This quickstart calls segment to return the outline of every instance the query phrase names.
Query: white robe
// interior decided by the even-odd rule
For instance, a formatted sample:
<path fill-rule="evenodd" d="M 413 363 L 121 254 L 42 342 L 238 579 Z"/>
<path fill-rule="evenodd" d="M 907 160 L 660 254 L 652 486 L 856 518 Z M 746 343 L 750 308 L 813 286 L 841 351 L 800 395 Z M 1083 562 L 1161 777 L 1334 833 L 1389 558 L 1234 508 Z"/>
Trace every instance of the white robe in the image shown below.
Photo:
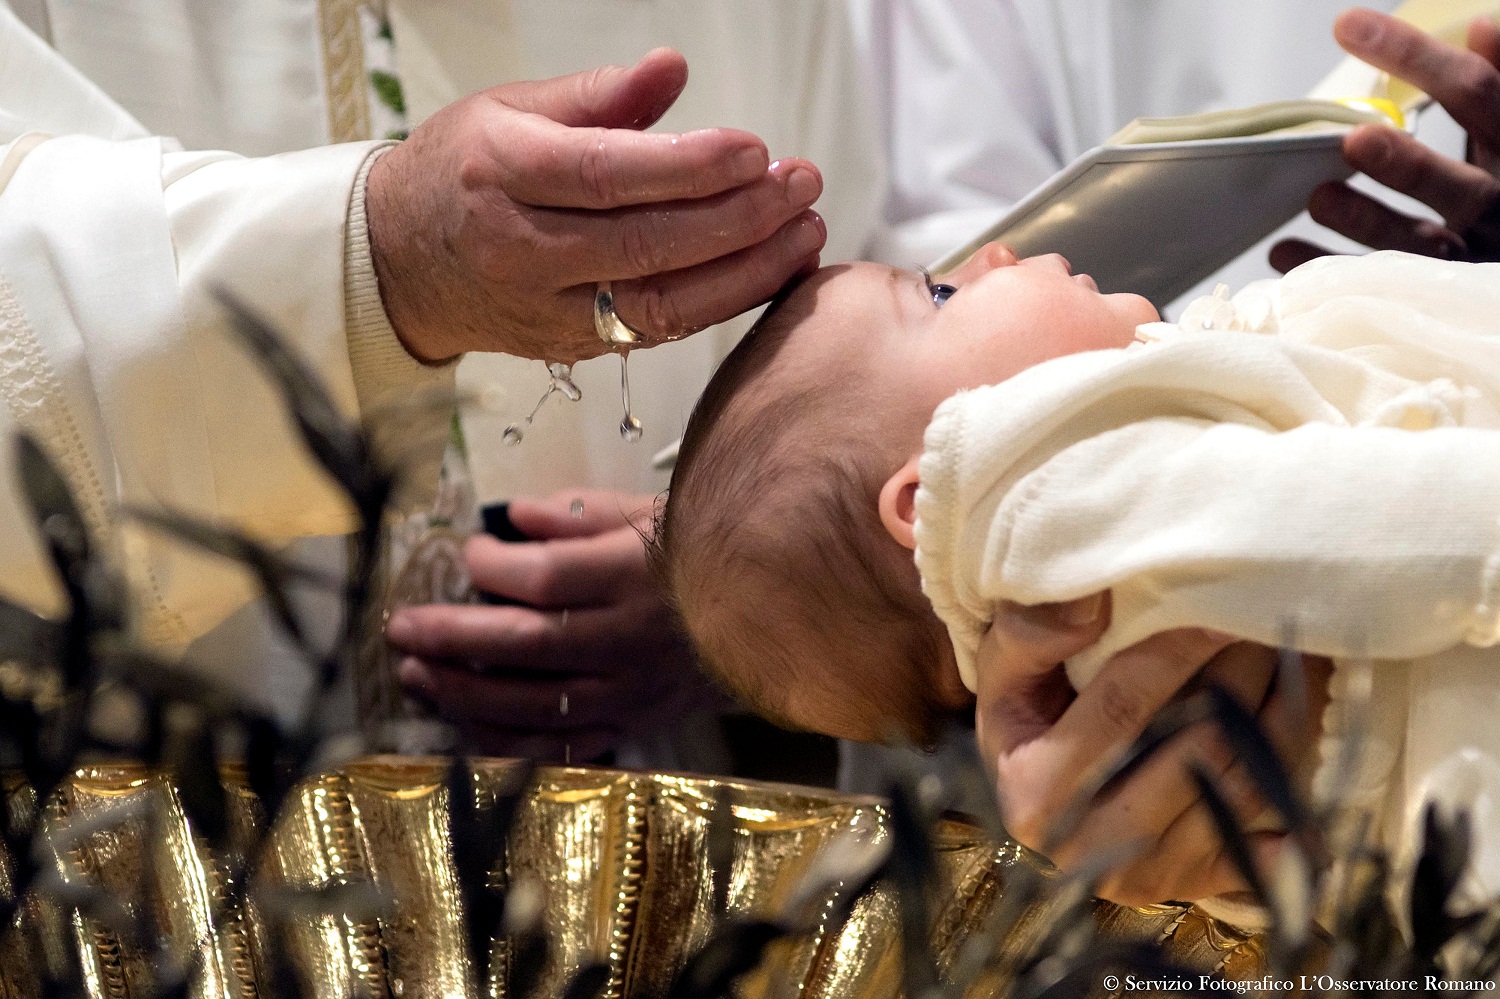
<path fill-rule="evenodd" d="M 656 44 L 675 44 L 689 57 L 693 79 L 661 127 L 675 130 L 726 124 L 750 129 L 766 139 L 774 155 L 805 155 L 819 164 L 827 186 L 818 207 L 830 224 L 828 260 L 855 257 L 880 209 L 884 177 L 843 13 L 845 0 L 771 0 L 753 5 L 595 0 L 392 0 L 385 5 L 398 36 L 394 66 L 373 39 L 372 19 L 357 0 L 262 0 L 233 4 L 163 0 L 8 0 L 57 51 L 8 26 L 0 43 L 25 47 L 28 61 L 7 60 L 0 114 L 31 94 L 26 127 L 117 137 L 171 135 L 187 147 L 269 155 L 382 132 L 379 107 L 369 107 L 362 74 L 377 66 L 399 73 L 413 124 L 443 102 L 490 84 L 569 72 L 606 62 L 630 63 Z M 466 364 L 466 385 L 492 388 L 486 398 L 504 398 L 500 412 L 472 414 L 468 441 L 483 499 L 538 493 L 574 484 L 646 490 L 665 486 L 665 473 L 650 468 L 651 453 L 674 436 L 713 368 L 745 326 L 742 321 L 663 349 L 640 353 L 631 363 L 636 411 L 647 427 L 645 441 L 626 445 L 613 430 L 619 421 L 617 373 L 609 357 L 579 367 L 586 402 L 566 407 L 550 404 L 520 448 L 501 450 L 499 428 L 529 411 L 545 384 L 538 363 L 485 358 Z M 307 677 L 264 614 L 247 606 L 194 646 L 190 655 L 247 696 L 294 715 Z M 353 343 L 367 381 L 384 388 L 414 376 L 367 337 Z M 324 539 L 298 557 L 336 566 L 343 556 L 338 539 Z M 335 608 L 326 601 L 313 615 L 332 621 Z M 250 594 L 237 586 L 225 606 Z M 41 121 L 59 107 L 68 113 Z"/>
<path fill-rule="evenodd" d="M 418 380 L 424 371 L 402 351 L 378 309 L 371 316 L 374 340 L 367 342 L 346 321 L 346 259 L 370 265 L 363 233 L 347 225 L 357 185 L 374 145 L 351 143 L 255 160 L 214 152 L 183 152 L 174 140 L 155 137 L 0 7 L 0 123 L 6 184 L 0 196 L 0 389 L 5 398 L 0 438 L 20 424 L 32 428 L 61 463 L 102 541 L 115 540 L 119 505 L 163 505 L 240 525 L 274 539 L 346 531 L 350 512 L 301 447 L 277 395 L 231 337 L 211 295 L 219 287 L 230 291 L 286 331 L 350 416 L 359 411 L 352 348 L 381 378 L 405 364 Z M 127 531 L 121 555 L 137 589 L 147 636 L 178 645 L 211 627 L 253 592 L 241 575 L 219 561 L 190 555 L 159 537 Z M 18 502 L 8 446 L 0 450 L 0 517 L 7 526 L 0 547 L 0 593 L 54 612 L 59 592 Z"/>
<path fill-rule="evenodd" d="M 1393 253 L 1313 260 L 1282 279 L 1190 307 L 1182 325 L 1143 326 L 1144 344 L 1062 357 L 942 403 L 927 431 L 917 498 L 916 559 L 927 595 L 950 631 L 965 684 L 976 686 L 975 654 L 999 601 L 1056 602 L 1110 590 L 1112 621 L 1097 645 L 1068 663 L 1069 679 L 1082 689 L 1111 655 L 1158 632 L 1202 626 L 1272 646 L 1291 634 L 1297 649 L 1334 657 L 1333 702 L 1325 719 L 1320 781 L 1328 781 L 1349 721 L 1352 660 L 1375 659 L 1368 728 L 1348 802 L 1377 812 L 1391 844 L 1404 859 L 1421 840 L 1421 807 L 1428 799 L 1473 810 L 1477 860 L 1467 890 L 1475 900 L 1500 891 L 1500 591 L 1500 264 L 1463 264 Z"/>

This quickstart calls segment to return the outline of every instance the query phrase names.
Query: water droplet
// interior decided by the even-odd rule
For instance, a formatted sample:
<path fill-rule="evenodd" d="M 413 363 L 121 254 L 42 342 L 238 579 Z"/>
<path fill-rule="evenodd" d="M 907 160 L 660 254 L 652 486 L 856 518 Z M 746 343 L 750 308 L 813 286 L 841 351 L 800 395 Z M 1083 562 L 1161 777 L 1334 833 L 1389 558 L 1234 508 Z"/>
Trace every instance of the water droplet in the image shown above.
<path fill-rule="evenodd" d="M 631 414 L 630 393 L 627 362 L 628 352 L 622 350 L 620 354 L 621 364 L 621 389 L 622 405 L 624 413 L 620 426 L 620 435 L 625 441 L 633 443 L 639 441 L 643 435 L 643 428 L 639 420 Z"/>
<path fill-rule="evenodd" d="M 585 510 L 585 506 L 582 499 L 574 499 L 570 505 L 570 514 L 573 518 L 578 519 L 583 517 Z"/>
<path fill-rule="evenodd" d="M 560 695 L 559 702 L 559 714 L 565 718 L 569 713 L 570 707 L 568 694 L 564 692 Z"/>
<path fill-rule="evenodd" d="M 550 388 L 561 393 L 571 401 L 579 401 L 582 397 L 582 392 L 573 380 L 570 365 L 559 363 L 552 363 L 547 366 L 551 382 Z"/>
<path fill-rule="evenodd" d="M 523 432 L 518 425 L 513 424 L 506 427 L 503 433 L 503 440 L 505 444 L 513 446 L 521 443 L 523 439 Z"/>

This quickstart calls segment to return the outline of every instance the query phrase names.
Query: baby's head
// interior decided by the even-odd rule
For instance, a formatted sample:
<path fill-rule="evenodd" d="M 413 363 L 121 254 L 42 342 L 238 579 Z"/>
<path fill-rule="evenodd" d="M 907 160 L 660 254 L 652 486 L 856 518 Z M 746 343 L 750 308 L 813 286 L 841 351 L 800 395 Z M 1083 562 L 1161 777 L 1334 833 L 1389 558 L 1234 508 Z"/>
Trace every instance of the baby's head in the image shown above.
<path fill-rule="evenodd" d="M 1137 325 L 1158 318 L 1150 304 L 1134 295 L 1100 295 L 1086 276 L 1072 276 L 1064 259 L 1052 255 L 1019 262 L 1007 248 L 991 243 L 934 288 L 921 273 L 862 263 L 825 268 L 784 293 L 721 366 L 690 418 L 657 535 L 658 565 L 705 664 L 749 704 L 784 723 L 856 740 L 881 741 L 894 734 L 927 743 L 941 718 L 969 707 L 946 632 L 923 596 L 912 555 L 917 466 L 924 430 L 939 402 L 960 390 L 999 382 L 1050 357 L 1129 344 Z"/>

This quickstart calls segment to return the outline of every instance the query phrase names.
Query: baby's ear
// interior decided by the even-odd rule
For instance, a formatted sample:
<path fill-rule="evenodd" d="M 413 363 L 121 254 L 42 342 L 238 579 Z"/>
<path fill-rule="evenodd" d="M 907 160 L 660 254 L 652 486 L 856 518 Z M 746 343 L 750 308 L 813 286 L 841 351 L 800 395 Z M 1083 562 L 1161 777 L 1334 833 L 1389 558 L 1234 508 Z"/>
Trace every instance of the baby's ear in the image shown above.
<path fill-rule="evenodd" d="M 882 488 L 878 500 L 880 517 L 883 525 L 892 538 L 904 547 L 911 550 L 915 549 L 914 524 L 916 518 L 915 497 L 919 482 L 918 468 L 920 456 L 914 456 L 910 461 L 888 479 Z"/>

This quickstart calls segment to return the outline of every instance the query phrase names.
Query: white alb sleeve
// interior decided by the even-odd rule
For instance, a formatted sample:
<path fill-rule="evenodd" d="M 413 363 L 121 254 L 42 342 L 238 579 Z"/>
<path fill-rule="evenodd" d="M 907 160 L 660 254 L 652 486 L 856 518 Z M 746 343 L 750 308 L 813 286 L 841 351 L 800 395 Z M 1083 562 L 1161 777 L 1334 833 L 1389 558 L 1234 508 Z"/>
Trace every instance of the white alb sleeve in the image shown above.
<path fill-rule="evenodd" d="M 229 331 L 212 292 L 227 289 L 282 330 L 350 417 L 359 413 L 345 320 L 346 223 L 355 180 L 374 145 L 354 143 L 253 160 L 219 153 L 183 153 L 157 137 L 115 141 L 65 135 L 40 143 L 22 159 L 0 197 L 0 392 L 6 403 L 0 430 L 29 426 L 57 456 L 101 537 L 118 545 L 137 589 L 147 635 L 162 642 L 182 642 L 204 631 L 254 594 L 240 573 L 215 561 L 183 552 L 162 538 L 117 530 L 120 505 L 164 506 L 243 527 L 273 539 L 343 532 L 352 520 L 339 494 L 306 454 L 277 394 Z M 57 610 L 57 594 L 14 492 L 9 448 L 0 448 L 0 524 L 0 587 L 6 595 L 48 610 Z"/>

